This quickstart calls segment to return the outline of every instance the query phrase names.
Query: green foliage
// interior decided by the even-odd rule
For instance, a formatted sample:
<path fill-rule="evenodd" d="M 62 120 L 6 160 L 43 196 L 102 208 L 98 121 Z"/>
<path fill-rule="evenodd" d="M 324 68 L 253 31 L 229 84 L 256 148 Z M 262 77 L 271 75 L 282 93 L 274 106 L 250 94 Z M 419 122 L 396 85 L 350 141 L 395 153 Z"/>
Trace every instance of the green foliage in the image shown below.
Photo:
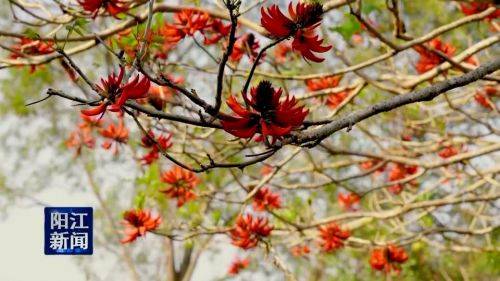
<path fill-rule="evenodd" d="M 357 21 L 355 17 L 348 13 L 347 12 L 344 16 L 344 20 L 340 26 L 330 28 L 329 27 L 330 31 L 334 31 L 340 33 L 346 41 L 350 40 L 351 36 L 361 31 L 361 24 Z"/>

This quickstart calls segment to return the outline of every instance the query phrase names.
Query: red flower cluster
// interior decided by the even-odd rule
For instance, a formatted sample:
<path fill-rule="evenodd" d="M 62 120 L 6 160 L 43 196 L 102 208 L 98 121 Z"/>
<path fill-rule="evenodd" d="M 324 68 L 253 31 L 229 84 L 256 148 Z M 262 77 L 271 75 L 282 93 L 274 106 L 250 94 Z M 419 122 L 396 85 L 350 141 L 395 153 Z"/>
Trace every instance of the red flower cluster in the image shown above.
<path fill-rule="evenodd" d="M 359 165 L 362 170 L 369 170 L 378 165 L 381 161 L 382 160 L 376 159 L 372 159 L 370 160 L 364 161 L 359 164 L 361 165 Z M 379 168 L 378 168 L 376 172 L 379 173 L 381 173 L 385 171 L 385 165 L 384 165 Z"/>
<path fill-rule="evenodd" d="M 232 244 L 236 246 L 246 250 L 255 247 L 261 238 L 269 236 L 274 226 L 270 226 L 267 218 L 259 217 L 254 218 L 252 215 L 248 214 L 245 216 L 239 215 L 236 221 L 235 226 L 230 233 L 232 241 Z"/>
<path fill-rule="evenodd" d="M 323 9 L 321 4 L 317 3 L 312 4 L 299 2 L 294 9 L 291 2 L 288 6 L 289 17 L 285 16 L 280 10 L 277 5 L 273 5 L 266 10 L 263 6 L 261 9 L 261 25 L 269 32 L 271 36 L 278 38 L 286 38 L 292 36 L 294 40 L 292 42 L 292 49 L 298 52 L 306 59 L 316 62 L 322 62 L 324 59 L 317 56 L 313 53 L 322 53 L 331 49 L 331 46 L 321 46 L 324 40 L 319 38 L 314 29 L 319 26 L 322 19 Z"/>
<path fill-rule="evenodd" d="M 169 170 L 164 172 L 161 176 L 161 181 L 168 184 L 167 188 L 159 191 L 165 194 L 170 198 L 177 198 L 177 206 L 180 207 L 188 201 L 195 199 L 196 195 L 193 190 L 199 182 L 199 180 L 193 172 L 184 169 L 176 165 L 175 167 Z"/>
<path fill-rule="evenodd" d="M 353 211 L 358 209 L 359 208 L 360 196 L 355 193 L 349 192 L 344 194 L 344 193 L 339 192 L 337 198 L 339 204 L 344 210 L 349 211 Z"/>
<path fill-rule="evenodd" d="M 465 3 L 461 2 L 460 5 L 461 11 L 467 16 L 475 14 L 480 13 L 489 8 L 489 7 L 493 7 L 496 5 L 492 3 L 480 2 L 471 2 Z M 486 17 L 486 19 L 491 20 L 500 17 L 500 9 L 497 8 L 495 12 Z"/>
<path fill-rule="evenodd" d="M 298 257 L 306 256 L 306 255 L 310 253 L 311 250 L 310 250 L 309 246 L 305 245 L 297 245 L 293 247 L 290 250 L 293 256 Z"/>
<path fill-rule="evenodd" d="M 185 9 L 175 14 L 173 23 L 167 23 L 159 29 L 159 33 L 164 36 L 166 43 L 176 44 L 187 36 L 192 36 L 197 32 L 201 32 L 204 36 L 204 44 L 209 45 L 217 43 L 221 39 L 229 34 L 231 25 L 224 25 L 222 21 L 218 19 L 213 19 L 205 12 L 199 11 L 192 9 Z"/>
<path fill-rule="evenodd" d="M 337 75 L 335 76 L 331 76 L 318 78 L 310 79 L 305 80 L 306 85 L 309 91 L 318 91 L 331 88 L 334 88 L 338 86 L 342 77 Z"/>
<path fill-rule="evenodd" d="M 282 89 L 275 90 L 269 81 L 261 81 L 257 87 L 251 89 L 251 97 L 248 101 L 249 108 L 245 108 L 239 104 L 234 96 L 230 97 L 227 102 L 228 105 L 237 116 L 229 116 L 221 121 L 224 130 L 237 137 L 244 138 L 251 138 L 257 133 L 261 134 L 264 138 L 268 136 L 279 138 L 288 134 L 295 128 L 302 124 L 308 112 L 303 106 L 298 106 L 294 97 L 291 98 L 287 95 L 285 100 L 279 101 L 282 94 Z"/>
<path fill-rule="evenodd" d="M 107 79 L 101 79 L 101 85 L 96 85 L 100 91 L 102 95 L 106 97 L 107 101 L 102 101 L 99 105 L 89 109 L 85 109 L 80 112 L 86 115 L 91 116 L 103 114 L 109 106 L 109 111 L 119 112 L 128 99 L 140 99 L 146 97 L 151 84 L 149 79 L 145 76 L 140 79 L 139 74 L 132 80 L 124 84 L 122 82 L 125 70 L 122 66 L 117 77 L 115 73 L 110 74 Z"/>
<path fill-rule="evenodd" d="M 442 150 L 438 152 L 439 157 L 443 158 L 444 159 L 449 158 L 458 154 L 459 152 L 459 151 L 456 147 L 450 146 L 448 146 L 442 149 Z"/>
<path fill-rule="evenodd" d="M 482 89 L 478 89 L 474 97 L 477 103 L 478 103 L 483 107 L 489 110 L 491 110 L 494 108 L 494 104 L 492 100 L 493 97 L 500 97 L 500 92 L 497 87 L 489 86 L 487 86 Z"/>
<path fill-rule="evenodd" d="M 65 142 L 65 144 L 68 149 L 75 148 L 76 150 L 75 156 L 80 155 L 83 147 L 87 147 L 93 149 L 95 145 L 95 139 L 92 134 L 93 128 L 101 128 L 101 121 L 85 115 L 80 114 L 82 121 L 75 130 L 71 132 L 69 137 Z"/>
<path fill-rule="evenodd" d="M 247 258 L 239 259 L 241 258 L 236 257 L 231 264 L 228 271 L 228 274 L 234 276 L 239 274 L 241 270 L 243 270 L 247 268 L 249 266 L 250 260 Z"/>
<path fill-rule="evenodd" d="M 127 2 L 122 0 L 76 0 L 82 7 L 86 11 L 91 13 L 94 18 L 96 17 L 101 7 L 105 9 L 111 16 L 116 17 L 119 13 L 126 12 L 129 8 Z"/>
<path fill-rule="evenodd" d="M 98 131 L 102 136 L 109 139 L 105 141 L 102 145 L 103 148 L 107 150 L 111 149 L 113 146 L 113 154 L 117 154 L 119 152 L 118 145 L 123 143 L 127 143 L 129 134 L 129 130 L 125 126 L 122 118 L 121 117 L 117 125 L 110 123 L 106 128 L 102 128 Z"/>
<path fill-rule="evenodd" d="M 318 228 L 319 232 L 320 240 L 319 245 L 321 246 L 322 250 L 326 252 L 330 252 L 343 247 L 344 245 L 344 241 L 350 237 L 350 232 L 347 230 L 343 230 L 335 223 L 331 223 L 325 226 L 321 226 Z"/>
<path fill-rule="evenodd" d="M 422 46 L 415 46 L 414 49 L 421 55 L 417 63 L 416 68 L 417 72 L 420 74 L 424 73 L 432 69 L 443 62 L 445 61 L 436 54 L 426 49 Z M 441 52 L 448 57 L 452 57 L 456 51 L 455 47 L 448 43 L 443 43 L 439 38 L 435 38 L 430 41 L 426 44 L 428 48 L 436 50 Z"/>
<path fill-rule="evenodd" d="M 9 48 L 14 51 L 9 57 L 13 59 L 16 59 L 20 57 L 38 55 L 50 54 L 55 51 L 53 47 L 54 43 L 52 42 L 44 42 L 40 40 L 35 40 L 28 38 L 20 38 L 19 42 Z"/>
<path fill-rule="evenodd" d="M 408 260 L 408 256 L 404 249 L 405 248 L 398 247 L 394 245 L 389 245 L 383 249 L 377 249 L 373 250 L 370 259 L 370 263 L 371 267 L 375 270 L 381 271 L 383 270 L 388 274 L 391 270 L 395 270 L 398 274 L 400 271 L 400 265 Z"/>
<path fill-rule="evenodd" d="M 253 207 L 255 211 L 263 211 L 267 209 L 276 209 L 281 207 L 281 199 L 278 193 L 272 193 L 269 188 L 265 187 L 260 189 L 255 193 L 255 194 L 253 198 Z"/>
<path fill-rule="evenodd" d="M 161 134 L 156 139 L 156 137 L 153 131 L 148 131 L 149 136 L 143 136 L 141 140 L 141 146 L 142 146 L 151 150 L 141 158 L 142 163 L 146 165 L 150 165 L 159 158 L 159 152 L 164 151 L 172 146 L 171 140 L 172 134 L 165 135 Z"/>
<path fill-rule="evenodd" d="M 281 42 L 283 43 L 279 43 L 274 49 L 274 55 L 276 62 L 282 64 L 286 62 L 287 60 L 287 56 L 292 50 L 292 45 L 287 42 Z"/>
<path fill-rule="evenodd" d="M 397 163 L 392 166 L 392 168 L 389 172 L 388 179 L 390 182 L 402 180 L 406 178 L 407 176 L 415 174 L 418 170 L 418 166 L 410 166 L 399 163 Z M 392 186 L 390 186 L 388 190 L 392 193 L 396 195 L 400 193 L 403 189 L 403 185 L 399 183 Z"/>
<path fill-rule="evenodd" d="M 123 216 L 124 219 L 122 223 L 125 225 L 125 237 L 121 241 L 121 243 L 129 243 L 135 241 L 137 237 L 144 236 L 147 231 L 151 231 L 157 229 L 161 223 L 162 220 L 160 216 L 152 216 L 150 211 L 140 209 L 136 210 L 132 209 L 133 210 L 126 211 Z"/>
<path fill-rule="evenodd" d="M 332 109 L 334 109 L 338 107 L 349 95 L 349 91 L 342 91 L 342 92 L 331 94 L 327 97 L 326 104 L 326 105 Z"/>
<path fill-rule="evenodd" d="M 248 33 L 238 38 L 235 42 L 232 53 L 231 52 L 230 60 L 234 62 L 238 62 L 242 59 L 245 54 L 253 61 L 255 60 L 258 55 L 258 50 L 260 46 L 258 41 L 252 33 Z"/>

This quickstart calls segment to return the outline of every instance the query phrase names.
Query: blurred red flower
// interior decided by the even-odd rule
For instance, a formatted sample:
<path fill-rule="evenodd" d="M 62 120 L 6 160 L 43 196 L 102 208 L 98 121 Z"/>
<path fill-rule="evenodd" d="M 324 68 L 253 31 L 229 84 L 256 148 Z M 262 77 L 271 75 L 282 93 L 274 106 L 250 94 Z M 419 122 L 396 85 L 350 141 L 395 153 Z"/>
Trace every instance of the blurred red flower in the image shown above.
<path fill-rule="evenodd" d="M 230 60 L 234 62 L 239 62 L 245 54 L 253 61 L 255 60 L 258 54 L 258 50 L 260 45 L 258 41 L 252 33 L 248 33 L 238 38 L 235 42 L 232 53 L 231 52 Z"/>
<path fill-rule="evenodd" d="M 129 130 L 125 126 L 122 118 L 120 118 L 118 124 L 110 123 L 106 128 L 102 128 L 98 131 L 103 137 L 108 139 L 102 145 L 103 148 L 108 150 L 113 147 L 113 154 L 117 154 L 119 152 L 118 145 L 123 143 L 127 143 L 129 134 Z"/>
<path fill-rule="evenodd" d="M 319 245 L 321 246 L 322 250 L 326 252 L 330 252 L 343 247 L 344 245 L 344 241 L 350 237 L 350 232 L 347 230 L 343 230 L 335 223 L 331 223 L 325 226 L 321 226 L 318 228 L 320 240 Z"/>
<path fill-rule="evenodd" d="M 293 256 L 297 257 L 301 257 L 306 255 L 310 253 L 311 250 L 310 250 L 309 246 L 305 245 L 295 245 L 297 246 L 293 246 L 290 250 Z"/>
<path fill-rule="evenodd" d="M 279 138 L 290 133 L 295 128 L 302 124 L 308 112 L 303 106 L 299 106 L 294 97 L 290 98 L 287 94 L 285 100 L 281 101 L 282 89 L 275 90 L 269 81 L 261 81 L 257 87 L 251 89 L 251 97 L 248 103 L 251 108 L 245 108 L 239 104 L 234 96 L 230 97 L 227 102 L 228 105 L 236 115 L 227 117 L 221 121 L 224 130 L 237 137 L 244 138 L 251 138 L 257 133 L 262 134 L 264 138 L 268 136 Z"/>
<path fill-rule="evenodd" d="M 420 74 L 424 73 L 432 69 L 443 62 L 445 60 L 433 52 L 424 48 L 424 47 L 419 45 L 414 47 L 415 51 L 416 51 L 421 55 L 417 63 L 416 68 L 417 72 Z M 449 57 L 453 56 L 456 50 L 455 47 L 448 43 L 443 43 L 438 37 L 429 41 L 426 45 L 429 49 L 438 51 Z"/>
<path fill-rule="evenodd" d="M 383 270 L 387 273 L 394 269 L 398 274 L 400 271 L 400 265 L 408 260 L 408 256 L 404 249 L 405 248 L 398 247 L 394 245 L 389 245 L 385 248 L 381 249 L 373 249 L 370 259 L 370 263 L 371 267 L 375 270 L 381 271 Z"/>
<path fill-rule="evenodd" d="M 185 9 L 181 11 L 174 14 L 174 19 L 173 23 L 166 23 L 160 28 L 159 32 L 164 38 L 166 42 L 171 43 L 176 43 L 182 40 L 187 36 L 193 36 L 197 32 L 203 32 L 203 30 L 210 26 L 209 23 L 210 17 L 207 13 L 199 11 L 192 9 Z"/>
<path fill-rule="evenodd" d="M 254 218 L 252 215 L 248 214 L 244 216 L 240 215 L 238 216 L 235 223 L 235 227 L 231 231 L 230 233 L 232 241 L 232 244 L 236 246 L 246 250 L 255 247 L 261 238 L 269 236 L 274 226 L 270 226 L 267 218 L 259 217 Z"/>
<path fill-rule="evenodd" d="M 229 268 L 228 273 L 228 274 L 233 276 L 239 274 L 241 270 L 243 270 L 249 266 L 250 260 L 247 258 L 239 259 L 241 258 L 236 257 L 232 262 Z"/>
<path fill-rule="evenodd" d="M 337 198 L 339 205 L 345 210 L 349 211 L 353 211 L 358 209 L 360 200 L 361 198 L 355 193 L 350 192 L 346 193 L 339 192 Z"/>
<path fill-rule="evenodd" d="M 111 16 L 116 17 L 119 13 L 126 12 L 129 8 L 127 2 L 122 0 L 76 0 L 82 7 L 86 11 L 91 13 L 94 18 L 96 17 L 101 7 L 105 9 Z"/>
<path fill-rule="evenodd" d="M 122 222 L 123 225 L 125 225 L 125 237 L 121 241 L 121 243 L 129 243 L 135 241 L 137 237 L 144 236 L 147 231 L 152 231 L 158 228 L 162 220 L 160 216 L 152 216 L 149 210 L 133 209 L 125 212 L 123 216 L 124 220 Z"/>
<path fill-rule="evenodd" d="M 449 158 L 453 156 L 458 154 L 459 152 L 457 148 L 452 146 L 448 146 L 442 149 L 442 150 L 438 152 L 439 157 L 443 158 L 444 159 Z"/>
<path fill-rule="evenodd" d="M 150 165 L 159 158 L 159 152 L 164 151 L 172 146 L 171 139 L 172 135 L 170 134 L 164 135 L 162 134 L 156 137 L 153 131 L 148 131 L 149 136 L 143 136 L 141 140 L 141 146 L 150 149 L 148 153 L 141 158 L 142 163 L 145 165 Z"/>
<path fill-rule="evenodd" d="M 305 80 L 306 85 L 309 91 L 318 91 L 331 88 L 334 88 L 338 86 L 342 77 L 343 76 L 336 75 L 334 76 L 330 76 Z"/>
<path fill-rule="evenodd" d="M 253 198 L 253 209 L 256 211 L 263 211 L 267 209 L 271 210 L 272 209 L 276 209 L 281 208 L 281 199 L 279 194 L 271 192 L 269 188 L 265 187 L 260 189 L 255 193 L 255 194 Z"/>
<path fill-rule="evenodd" d="M 491 3 L 483 2 L 469 2 L 465 3 L 463 1 L 460 5 L 461 11 L 467 16 L 483 12 L 485 10 L 491 7 L 495 7 L 495 4 Z M 487 20 L 491 20 L 500 17 L 500 9 L 497 8 L 493 13 L 486 17 Z"/>
<path fill-rule="evenodd" d="M 170 198 L 177 198 L 177 207 L 181 207 L 183 205 L 188 201 L 195 199 L 196 195 L 193 190 L 199 182 L 199 180 L 194 173 L 188 170 L 182 168 L 178 166 L 176 166 L 171 169 L 164 172 L 161 176 L 161 181 L 167 184 L 167 188 L 160 190 L 160 192 L 164 193 Z"/>
<path fill-rule="evenodd" d="M 292 51 L 292 45 L 287 42 L 280 42 L 274 49 L 274 55 L 276 62 L 282 64 L 288 61 L 287 55 Z"/>
<path fill-rule="evenodd" d="M 298 2 L 294 10 L 292 3 L 289 4 L 288 11 L 290 17 L 285 16 L 281 11 L 277 5 L 273 5 L 267 8 L 261 7 L 261 24 L 273 37 L 280 38 L 293 37 L 292 45 L 292 49 L 299 52 L 304 58 L 316 62 L 322 62 L 324 59 L 317 56 L 313 53 L 322 53 L 331 49 L 331 46 L 321 46 L 324 40 L 319 38 L 314 29 L 319 26 L 322 19 L 323 9 L 321 4 L 317 3 L 308 3 Z"/>
<path fill-rule="evenodd" d="M 478 103 L 483 107 L 487 109 L 491 110 L 494 108 L 494 104 L 492 100 L 493 97 L 500 97 L 500 92 L 497 87 L 491 86 L 487 86 L 485 87 L 477 90 L 475 95 L 474 98 L 476 101 Z"/>
<path fill-rule="evenodd" d="M 418 170 L 418 167 L 413 165 L 407 165 L 399 163 L 395 163 L 391 168 L 389 172 L 388 179 L 390 182 L 403 180 L 404 179 L 408 176 L 415 174 Z M 400 193 L 403 189 L 403 185 L 401 184 L 396 184 L 392 186 L 390 186 L 388 190 L 392 193 L 396 195 Z"/>
<path fill-rule="evenodd" d="M 220 19 L 211 19 L 211 20 L 208 26 L 209 28 L 204 31 L 204 44 L 207 45 L 211 45 L 216 43 L 221 39 L 229 35 L 231 29 L 231 25 L 229 22 L 226 26 Z"/>

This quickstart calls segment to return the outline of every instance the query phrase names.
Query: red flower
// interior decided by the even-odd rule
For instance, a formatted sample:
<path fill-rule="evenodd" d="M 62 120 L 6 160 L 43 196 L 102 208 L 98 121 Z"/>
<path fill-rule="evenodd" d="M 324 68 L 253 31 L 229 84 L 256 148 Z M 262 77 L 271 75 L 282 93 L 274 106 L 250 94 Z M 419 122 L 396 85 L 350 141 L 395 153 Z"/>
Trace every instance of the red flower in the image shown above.
<path fill-rule="evenodd" d="M 355 210 L 359 207 L 360 197 L 355 193 L 350 192 L 345 194 L 339 192 L 337 198 L 339 205 L 345 210 L 351 211 Z"/>
<path fill-rule="evenodd" d="M 259 217 L 254 218 L 249 213 L 245 216 L 239 215 L 236 220 L 235 226 L 230 233 L 233 245 L 242 248 L 246 250 L 255 247 L 261 238 L 269 236 L 274 226 L 270 226 L 267 218 Z"/>
<path fill-rule="evenodd" d="M 149 131 L 148 133 L 150 137 L 144 135 L 141 140 L 141 145 L 146 148 L 148 148 L 151 150 L 141 158 L 142 163 L 146 165 L 150 165 L 159 158 L 159 152 L 164 151 L 172 146 L 171 140 L 172 134 L 164 135 L 159 135 L 157 139 L 153 131 Z M 156 143 L 152 141 L 152 139 L 156 141 Z"/>
<path fill-rule="evenodd" d="M 368 160 L 360 163 L 360 165 L 359 165 L 362 170 L 369 170 L 378 165 L 381 161 L 381 160 L 376 159 L 371 159 L 373 160 Z M 386 171 L 385 170 L 386 165 L 384 165 L 377 169 L 377 171 L 378 173 Z"/>
<path fill-rule="evenodd" d="M 129 243 L 135 241 L 137 237 L 144 236 L 147 231 L 151 231 L 157 229 L 161 223 L 162 220 L 160 216 L 152 216 L 150 212 L 151 211 L 138 209 L 137 210 L 131 209 L 133 210 L 126 211 L 123 216 L 124 219 L 122 223 L 125 225 L 125 233 L 126 237 L 121 240 L 121 243 Z"/>
<path fill-rule="evenodd" d="M 103 148 L 108 150 L 114 145 L 113 149 L 113 153 L 116 154 L 119 152 L 118 145 L 122 143 L 127 143 L 129 134 L 129 130 L 124 126 L 123 119 L 120 118 L 119 122 L 117 126 L 113 123 L 109 124 L 107 128 L 103 128 L 98 131 L 104 137 L 110 139 L 105 141 L 102 145 Z"/>
<path fill-rule="evenodd" d="M 293 247 L 290 250 L 293 256 L 298 257 L 304 256 L 310 253 L 310 249 L 309 246 L 305 245 L 297 245 Z"/>
<path fill-rule="evenodd" d="M 302 124 L 308 112 L 303 106 L 298 106 L 294 97 L 291 98 L 287 95 L 285 100 L 281 101 L 282 89 L 275 90 L 269 81 L 261 81 L 257 87 L 251 89 L 251 99 L 247 102 L 251 108 L 245 108 L 240 105 L 232 95 L 228 100 L 227 104 L 237 116 L 230 116 L 221 121 L 224 130 L 237 137 L 244 138 L 251 138 L 257 133 L 262 134 L 264 138 L 268 136 L 279 138 L 290 133 L 295 128 Z"/>
<path fill-rule="evenodd" d="M 331 94 L 328 97 L 326 101 L 326 105 L 332 109 L 334 109 L 338 107 L 349 95 L 349 91 L 342 91 L 342 92 Z"/>
<path fill-rule="evenodd" d="M 343 247 L 344 245 L 344 241 L 350 237 L 350 232 L 347 230 L 343 230 L 335 223 L 331 223 L 325 226 L 321 226 L 318 228 L 320 239 L 321 240 L 319 243 L 322 248 L 322 250 L 326 252 L 330 252 Z"/>
<path fill-rule="evenodd" d="M 66 147 L 70 149 L 75 147 L 76 151 L 76 156 L 80 155 L 81 151 L 84 146 L 90 148 L 90 149 L 94 148 L 95 144 L 95 139 L 91 132 L 95 128 L 101 128 L 101 121 L 85 115 L 81 114 L 80 116 L 83 122 L 79 123 L 76 129 L 73 131 L 65 142 Z"/>
<path fill-rule="evenodd" d="M 228 269 L 228 274 L 233 276 L 239 274 L 240 271 L 248 267 L 250 262 L 251 261 L 247 258 L 239 259 L 241 258 L 235 258 L 231 264 L 229 270 Z"/>
<path fill-rule="evenodd" d="M 343 76 L 331 76 L 305 80 L 306 85 L 309 90 L 312 91 L 318 91 L 331 88 L 334 88 L 338 86 L 342 77 Z"/>
<path fill-rule="evenodd" d="M 15 59 L 26 56 L 40 55 L 49 54 L 55 51 L 53 47 L 54 43 L 49 41 L 50 42 L 44 42 L 40 40 L 35 40 L 28 38 L 20 38 L 18 43 L 10 47 L 13 51 L 9 58 Z"/>
<path fill-rule="evenodd" d="M 168 184 L 167 188 L 159 191 L 165 194 L 170 198 L 177 198 L 177 206 L 180 207 L 188 201 L 192 200 L 196 198 L 196 194 L 192 191 L 196 186 L 198 184 L 199 180 L 193 172 L 184 169 L 178 166 L 176 166 L 171 169 L 164 172 L 161 176 L 161 181 Z"/>
<path fill-rule="evenodd" d="M 269 166 L 271 165 L 264 164 L 260 171 L 261 175 L 265 176 L 266 175 L 271 174 L 269 173 L 273 172 L 273 167 Z"/>
<path fill-rule="evenodd" d="M 151 84 L 149 79 L 145 76 L 140 79 L 139 75 L 130 81 L 124 84 L 122 84 L 125 69 L 121 66 L 118 76 L 113 72 L 108 76 L 107 80 L 101 79 L 101 85 L 96 85 L 102 95 L 106 97 L 107 100 L 92 108 L 81 110 L 82 113 L 89 116 L 103 114 L 109 106 L 109 110 L 116 112 L 120 111 L 122 106 L 130 99 L 140 99 L 146 97 Z"/>
<path fill-rule="evenodd" d="M 452 146 L 448 146 L 439 151 L 438 155 L 442 158 L 444 159 L 449 158 L 453 156 L 458 154 L 459 152 L 457 148 Z"/>
<path fill-rule="evenodd" d="M 487 86 L 482 89 L 478 89 L 474 98 L 476 101 L 478 103 L 483 107 L 487 109 L 491 110 L 494 108 L 494 104 L 491 98 L 500 96 L 500 92 L 497 87 L 489 86 Z"/>
<path fill-rule="evenodd" d="M 443 62 L 445 61 L 436 54 L 428 50 L 421 46 L 415 46 L 414 48 L 420 55 L 419 61 L 417 62 L 416 69 L 419 74 L 424 73 L 432 69 Z M 426 44 L 428 48 L 436 50 L 441 52 L 448 57 L 452 57 L 456 51 L 455 47 L 448 43 L 443 43 L 440 39 L 436 38 L 430 41 Z"/>
<path fill-rule="evenodd" d="M 266 187 L 258 190 L 256 194 L 254 195 L 253 200 L 253 207 L 255 211 L 263 211 L 267 209 L 276 209 L 281 207 L 281 199 L 278 193 L 273 193 L 269 190 L 270 189 Z"/>
<path fill-rule="evenodd" d="M 119 13 L 126 12 L 129 8 L 127 2 L 122 0 L 76 0 L 82 7 L 86 11 L 91 13 L 94 18 L 96 17 L 101 7 L 105 9 L 111 16 L 116 17 Z"/>
<path fill-rule="evenodd" d="M 400 271 L 400 265 L 408 260 L 408 256 L 404 249 L 405 248 L 398 247 L 394 245 L 389 245 L 383 249 L 377 249 L 373 250 L 370 259 L 370 263 L 371 267 L 375 270 L 381 271 L 383 270 L 388 274 L 391 270 L 395 270 L 398 274 Z"/>
<path fill-rule="evenodd" d="M 291 44 L 290 44 L 287 42 L 282 42 L 277 45 L 274 50 L 274 56 L 277 63 L 285 63 L 287 60 L 287 54 L 291 52 L 292 50 Z"/>
<path fill-rule="evenodd" d="M 418 170 L 417 166 L 410 165 L 410 166 L 399 163 L 395 163 L 397 164 L 394 164 L 389 172 L 389 174 L 388 178 L 390 182 L 404 180 L 407 176 L 415 174 Z M 394 194 L 396 195 L 400 193 L 404 187 L 400 184 L 396 184 L 390 187 L 389 186 L 389 191 Z"/>
<path fill-rule="evenodd" d="M 187 9 L 177 12 L 174 16 L 174 22 L 171 24 L 167 23 L 161 27 L 159 31 L 164 37 L 166 42 L 172 43 L 176 43 L 178 42 L 187 36 L 192 36 L 198 31 L 202 32 L 205 28 L 209 27 L 209 22 L 210 18 L 208 14 L 204 12 L 198 11 L 191 9 Z"/>
<path fill-rule="evenodd" d="M 467 3 L 460 3 L 460 7 L 462 12 L 467 16 L 475 14 L 480 13 L 489 8 L 489 7 L 493 7 L 496 5 L 492 3 L 480 2 L 469 2 Z M 487 20 L 495 19 L 499 17 L 500 17 L 500 9 L 496 9 L 493 13 L 486 17 Z"/>
<path fill-rule="evenodd" d="M 231 29 L 231 25 L 229 22 L 226 26 L 221 20 L 217 19 L 213 19 L 209 25 L 209 29 L 205 31 L 204 32 L 204 44 L 207 45 L 211 45 L 216 43 L 221 39 L 229 35 Z M 209 36 L 207 34 L 208 32 Z"/>
<path fill-rule="evenodd" d="M 237 39 L 234 45 L 233 50 L 229 59 L 234 62 L 239 62 L 245 54 L 252 60 L 255 60 L 258 54 L 259 45 L 258 41 L 252 33 L 250 33 L 242 36 Z"/>
<path fill-rule="evenodd" d="M 288 10 L 290 17 L 285 16 L 280 10 L 277 5 L 273 5 L 266 10 L 263 6 L 261 9 L 261 25 L 269 32 L 271 36 L 278 38 L 293 37 L 292 45 L 292 49 L 299 52 L 306 59 L 316 62 L 321 62 L 325 59 L 316 56 L 313 52 L 318 53 L 322 53 L 330 50 L 331 46 L 320 46 L 323 42 L 315 32 L 314 28 L 318 27 L 322 19 L 323 9 L 321 4 L 317 3 L 311 4 L 298 2 L 294 10 L 291 2 L 289 5 Z"/>

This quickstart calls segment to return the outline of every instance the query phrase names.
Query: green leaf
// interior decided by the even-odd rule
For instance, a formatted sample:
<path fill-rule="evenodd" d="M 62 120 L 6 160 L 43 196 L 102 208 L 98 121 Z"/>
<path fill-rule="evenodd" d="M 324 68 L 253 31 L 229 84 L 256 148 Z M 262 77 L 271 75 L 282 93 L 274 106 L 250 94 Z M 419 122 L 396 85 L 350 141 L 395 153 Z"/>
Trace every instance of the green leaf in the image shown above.
<path fill-rule="evenodd" d="M 345 14 L 344 17 L 344 21 L 341 26 L 330 28 L 331 31 L 333 31 L 337 32 L 341 34 L 345 40 L 350 40 L 351 36 L 361 31 L 361 24 L 357 21 L 355 17 L 349 14 Z"/>

